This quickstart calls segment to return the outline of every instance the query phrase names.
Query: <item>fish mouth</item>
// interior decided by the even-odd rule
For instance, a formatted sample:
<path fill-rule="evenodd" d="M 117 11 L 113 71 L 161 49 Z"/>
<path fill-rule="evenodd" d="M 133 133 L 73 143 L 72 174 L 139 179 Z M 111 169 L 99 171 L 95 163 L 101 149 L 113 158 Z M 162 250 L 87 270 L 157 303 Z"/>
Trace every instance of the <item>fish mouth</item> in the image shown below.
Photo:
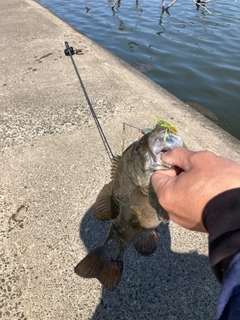
<path fill-rule="evenodd" d="M 166 132 L 166 130 L 162 128 L 159 128 L 159 129 L 151 133 L 149 137 L 149 148 L 151 152 L 150 163 L 150 167 L 155 171 L 160 170 L 164 170 L 174 168 L 174 166 L 168 165 L 169 164 L 163 162 L 161 158 L 162 154 L 173 149 L 177 147 L 183 146 L 183 142 L 181 137 L 171 132 Z"/>
<path fill-rule="evenodd" d="M 168 151 L 172 149 L 170 149 L 162 151 L 157 154 L 154 155 L 154 157 L 152 157 L 152 161 L 150 162 L 150 166 L 154 171 L 163 170 L 174 168 L 175 168 L 175 167 L 166 163 L 162 161 L 161 156 L 163 153 Z"/>

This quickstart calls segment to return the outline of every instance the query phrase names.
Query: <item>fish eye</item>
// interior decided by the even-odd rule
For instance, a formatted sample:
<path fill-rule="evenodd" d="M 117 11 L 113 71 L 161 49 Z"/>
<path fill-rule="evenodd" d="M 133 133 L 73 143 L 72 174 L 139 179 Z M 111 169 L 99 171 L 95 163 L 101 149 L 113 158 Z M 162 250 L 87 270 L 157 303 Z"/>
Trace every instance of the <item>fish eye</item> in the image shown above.
<path fill-rule="evenodd" d="M 135 149 L 135 153 L 138 155 L 142 154 L 141 153 L 141 151 L 145 144 L 145 139 L 142 138 L 137 145 Z"/>
<path fill-rule="evenodd" d="M 135 153 L 138 155 L 140 155 L 141 151 L 140 150 L 140 146 L 137 146 L 135 149 Z"/>

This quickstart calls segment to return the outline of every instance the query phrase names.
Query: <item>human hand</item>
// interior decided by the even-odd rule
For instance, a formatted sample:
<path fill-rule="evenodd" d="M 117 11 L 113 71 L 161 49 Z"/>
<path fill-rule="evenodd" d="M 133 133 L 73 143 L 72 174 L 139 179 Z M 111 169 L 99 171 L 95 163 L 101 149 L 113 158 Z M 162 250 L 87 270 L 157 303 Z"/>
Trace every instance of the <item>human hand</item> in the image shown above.
<path fill-rule="evenodd" d="M 152 184 L 158 197 L 158 200 L 161 205 L 169 214 L 170 219 L 176 223 L 188 229 L 199 231 L 206 231 L 202 222 L 202 213 L 204 208 L 209 201 L 217 195 L 228 190 L 240 187 L 240 165 L 230 160 L 218 156 L 213 153 L 206 151 L 194 152 L 185 148 L 179 147 L 163 154 L 161 159 L 166 163 L 177 168 L 173 169 L 157 171 L 152 175 Z"/>

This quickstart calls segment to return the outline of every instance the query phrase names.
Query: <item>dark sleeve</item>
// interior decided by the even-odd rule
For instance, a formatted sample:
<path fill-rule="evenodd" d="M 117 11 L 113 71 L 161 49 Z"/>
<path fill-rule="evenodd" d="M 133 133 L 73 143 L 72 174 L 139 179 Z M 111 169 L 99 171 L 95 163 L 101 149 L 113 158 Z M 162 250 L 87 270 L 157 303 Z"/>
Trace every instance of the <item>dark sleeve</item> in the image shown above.
<path fill-rule="evenodd" d="M 212 269 L 217 279 L 221 282 L 226 271 L 232 259 L 240 250 L 240 188 L 236 189 L 233 189 L 220 194 L 208 202 L 205 208 L 204 207 L 202 218 L 204 226 L 209 234 L 209 258 Z"/>
<path fill-rule="evenodd" d="M 221 290 L 218 302 L 217 313 L 217 320 L 240 320 L 240 252 L 234 256 L 224 276 L 222 283 Z"/>

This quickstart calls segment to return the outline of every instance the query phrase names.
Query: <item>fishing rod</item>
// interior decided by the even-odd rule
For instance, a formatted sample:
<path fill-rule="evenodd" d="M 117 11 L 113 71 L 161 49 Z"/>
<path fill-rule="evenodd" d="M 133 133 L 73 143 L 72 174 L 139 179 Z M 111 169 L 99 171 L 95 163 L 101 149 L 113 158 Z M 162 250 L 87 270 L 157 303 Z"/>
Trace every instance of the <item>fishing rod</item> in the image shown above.
<path fill-rule="evenodd" d="M 99 122 L 96 114 L 89 98 L 81 78 L 73 58 L 73 54 L 75 54 L 80 52 L 83 50 L 77 48 L 69 47 L 69 45 L 67 41 L 65 41 L 65 44 L 66 48 L 64 51 L 65 55 L 70 56 L 72 62 L 77 75 L 81 86 L 83 91 L 89 107 L 91 111 L 93 118 L 97 127 L 102 140 L 109 157 L 111 161 L 114 157 L 114 156 L 109 145 L 106 137 Z"/>

